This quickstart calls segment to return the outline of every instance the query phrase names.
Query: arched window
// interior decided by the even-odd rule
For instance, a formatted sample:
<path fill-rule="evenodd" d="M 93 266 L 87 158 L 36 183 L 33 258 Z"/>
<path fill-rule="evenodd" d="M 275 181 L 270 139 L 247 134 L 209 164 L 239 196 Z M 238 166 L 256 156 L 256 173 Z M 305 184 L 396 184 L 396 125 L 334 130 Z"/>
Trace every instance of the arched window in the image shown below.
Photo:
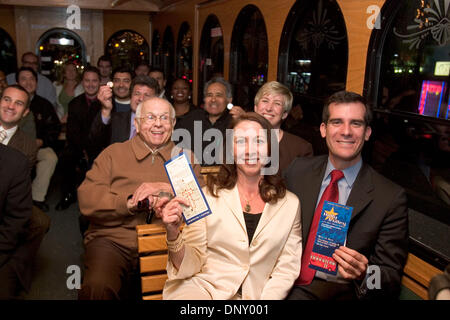
<path fill-rule="evenodd" d="M 178 34 L 177 47 L 177 70 L 176 74 L 178 78 L 183 77 L 187 77 L 185 78 L 192 81 L 192 33 L 189 25 L 186 21 L 181 26 Z"/>
<path fill-rule="evenodd" d="M 8 74 L 16 71 L 17 62 L 16 57 L 16 48 L 14 43 L 12 39 L 8 33 L 0 27 L 0 47 L 2 48 L 0 51 L 0 69 L 5 73 L 5 77 Z"/>
<path fill-rule="evenodd" d="M 161 47 L 161 42 L 160 35 L 158 30 L 153 31 L 152 44 L 152 67 L 160 69 L 162 69 L 161 56 L 162 56 Z"/>
<path fill-rule="evenodd" d="M 174 46 L 175 46 L 173 33 L 171 27 L 167 26 L 164 33 L 162 45 L 163 69 L 165 76 L 169 83 L 170 83 L 174 75 Z"/>
<path fill-rule="evenodd" d="M 450 73 L 450 34 L 448 33 L 450 14 L 449 2 L 444 0 L 390 0 L 385 3 L 381 11 L 381 26 L 373 29 L 368 51 L 365 86 L 365 94 L 370 102 L 375 108 L 375 118 L 372 125 L 371 148 L 367 150 L 367 158 L 374 168 L 406 189 L 409 207 L 445 223 L 447 230 L 450 223 L 450 200 L 449 196 L 450 176 L 450 112 L 449 95 Z M 432 248 L 441 244 L 427 243 Z M 429 233 L 439 232 L 435 230 Z"/>
<path fill-rule="evenodd" d="M 51 80 L 54 81 L 58 79 L 63 68 L 64 63 L 71 62 L 76 65 L 80 72 L 86 63 L 86 49 L 83 41 L 76 33 L 70 30 L 62 28 L 57 28 L 46 31 L 40 38 L 37 43 L 37 53 L 40 59 L 40 72 Z"/>
<path fill-rule="evenodd" d="M 300 104 L 303 109 L 305 120 L 312 124 L 319 125 L 321 121 L 321 114 L 324 100 L 334 92 L 345 89 L 346 77 L 348 62 L 348 48 L 347 33 L 343 16 L 338 4 L 335 0 L 324 0 L 314 1 L 298 0 L 292 8 L 285 23 L 280 44 L 278 71 L 278 81 L 287 84 L 294 95 L 294 104 Z"/>
<path fill-rule="evenodd" d="M 266 80 L 268 67 L 268 51 L 267 34 L 264 19 L 259 9 L 253 5 L 248 5 L 242 9 L 237 18 L 233 30 L 231 43 L 230 62 L 230 81 L 233 86 L 234 98 L 233 97 L 234 104 L 241 106 L 248 110 L 253 110 L 253 99 L 259 89 Z"/>
<path fill-rule="evenodd" d="M 202 29 L 199 54 L 200 58 L 199 68 L 200 74 L 198 86 L 199 94 L 198 104 L 203 103 L 203 88 L 205 83 L 215 76 L 223 76 L 224 60 L 224 48 L 222 30 L 218 18 L 214 15 L 209 15 Z"/>
<path fill-rule="evenodd" d="M 112 35 L 108 40 L 105 49 L 105 53 L 112 58 L 113 69 L 120 66 L 125 66 L 133 70 L 141 61 L 149 61 L 149 49 L 148 44 L 144 37 L 138 33 L 132 30 L 120 30 Z"/>

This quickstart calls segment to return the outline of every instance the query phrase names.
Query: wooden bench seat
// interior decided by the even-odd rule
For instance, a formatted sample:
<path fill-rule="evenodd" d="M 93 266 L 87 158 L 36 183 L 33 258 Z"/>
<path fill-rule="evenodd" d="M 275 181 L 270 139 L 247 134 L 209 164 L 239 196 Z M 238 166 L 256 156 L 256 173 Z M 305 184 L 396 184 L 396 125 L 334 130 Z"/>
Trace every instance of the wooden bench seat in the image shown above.
<path fill-rule="evenodd" d="M 162 291 L 167 277 L 166 268 L 168 256 L 166 240 L 166 230 L 162 224 L 148 224 L 146 225 L 139 225 L 136 227 L 138 239 L 138 246 L 139 260 L 141 279 L 141 289 L 143 296 L 143 300 L 162 300 Z"/>
<path fill-rule="evenodd" d="M 402 285 L 409 289 L 422 299 L 428 300 L 428 289 L 431 279 L 436 275 L 444 272 L 438 269 L 414 255 L 409 252 L 407 262 L 404 269 L 404 274 L 402 278 Z"/>

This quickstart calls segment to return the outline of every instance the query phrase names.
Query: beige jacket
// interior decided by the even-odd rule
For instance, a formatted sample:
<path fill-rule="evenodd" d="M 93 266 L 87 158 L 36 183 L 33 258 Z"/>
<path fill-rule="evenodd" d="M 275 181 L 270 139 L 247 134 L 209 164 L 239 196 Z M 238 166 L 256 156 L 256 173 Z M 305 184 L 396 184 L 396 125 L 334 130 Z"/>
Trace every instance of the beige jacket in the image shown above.
<path fill-rule="evenodd" d="M 145 224 L 146 214 L 131 214 L 127 208 L 127 197 L 133 193 L 143 182 L 169 182 L 163 163 L 170 159 L 174 143 L 170 142 L 152 156 L 150 149 L 146 146 L 138 134 L 133 139 L 120 143 L 113 144 L 104 150 L 95 160 L 91 170 L 87 172 L 85 180 L 78 189 L 78 199 L 81 213 L 89 219 L 90 223 L 89 228 L 86 232 L 84 240 L 86 244 L 92 239 L 98 237 L 105 237 L 125 247 L 133 249 L 137 249 L 137 236 L 135 228 L 137 224 Z M 201 168 L 199 165 L 193 165 L 193 169 L 202 187 L 204 182 L 200 172 Z"/>
<path fill-rule="evenodd" d="M 218 198 L 213 197 L 204 189 L 205 195 L 212 211 L 212 214 L 185 227 L 182 234 L 185 242 L 185 255 L 179 270 L 176 270 L 169 260 L 167 269 L 169 278 L 165 286 L 163 294 L 163 299 L 281 299 L 285 298 L 299 274 L 301 261 L 302 246 L 301 241 L 300 204 L 298 198 L 288 191 L 285 197 L 274 204 L 266 204 L 251 243 L 249 246 L 246 228 L 237 187 L 230 190 L 220 190 Z"/>

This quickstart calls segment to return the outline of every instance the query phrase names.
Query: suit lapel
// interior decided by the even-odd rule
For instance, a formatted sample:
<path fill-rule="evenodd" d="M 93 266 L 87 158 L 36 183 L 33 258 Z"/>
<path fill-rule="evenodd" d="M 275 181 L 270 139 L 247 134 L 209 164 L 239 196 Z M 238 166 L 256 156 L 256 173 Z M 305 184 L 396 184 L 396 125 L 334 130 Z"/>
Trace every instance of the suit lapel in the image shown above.
<path fill-rule="evenodd" d="M 373 199 L 372 192 L 374 188 L 371 174 L 368 166 L 363 163 L 363 164 L 353 186 L 346 205 L 354 208 L 353 209 L 351 220 L 353 220 L 357 215 L 361 213 L 364 209 Z"/>
<path fill-rule="evenodd" d="M 311 171 L 302 179 L 303 181 L 304 188 L 302 191 L 305 195 L 301 197 L 302 201 L 301 205 L 302 219 L 302 237 L 306 240 L 302 242 L 305 243 L 309 233 L 310 227 L 312 222 L 319 193 L 323 178 L 325 173 L 327 161 L 328 157 L 324 157 L 322 160 L 317 162 L 313 167 Z"/>

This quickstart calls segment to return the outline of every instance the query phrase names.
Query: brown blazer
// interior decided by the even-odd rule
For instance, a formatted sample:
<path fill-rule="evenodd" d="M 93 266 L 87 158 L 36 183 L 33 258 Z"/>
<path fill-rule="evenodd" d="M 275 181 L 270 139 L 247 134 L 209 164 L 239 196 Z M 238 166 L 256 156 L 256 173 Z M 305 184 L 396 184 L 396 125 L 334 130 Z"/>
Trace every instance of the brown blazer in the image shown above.
<path fill-rule="evenodd" d="M 34 166 L 36 162 L 37 152 L 37 148 L 36 141 L 31 138 L 18 127 L 17 130 L 11 138 L 8 144 L 8 146 L 13 148 L 21 152 L 26 155 L 29 160 L 29 165 L 30 171 Z"/>

